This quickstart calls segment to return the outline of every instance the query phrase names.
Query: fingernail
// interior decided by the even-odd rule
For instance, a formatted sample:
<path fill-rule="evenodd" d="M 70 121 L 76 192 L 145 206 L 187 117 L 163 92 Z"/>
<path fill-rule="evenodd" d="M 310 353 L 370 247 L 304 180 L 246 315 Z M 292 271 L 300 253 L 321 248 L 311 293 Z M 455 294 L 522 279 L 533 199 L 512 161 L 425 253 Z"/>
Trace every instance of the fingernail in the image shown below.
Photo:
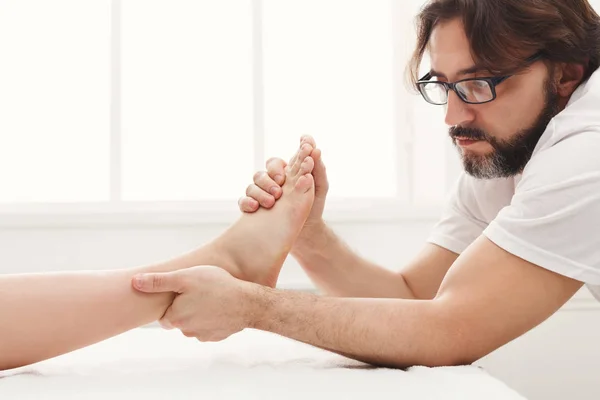
<path fill-rule="evenodd" d="M 138 288 L 141 288 L 142 286 L 142 276 L 140 275 L 136 275 L 134 278 L 134 286 Z"/>
<path fill-rule="evenodd" d="M 283 176 L 279 174 L 277 175 L 275 175 L 274 179 L 276 183 L 281 183 L 283 179 Z"/>
<path fill-rule="evenodd" d="M 270 193 L 274 196 L 277 195 L 279 189 L 277 188 L 279 187 L 273 187 L 270 189 Z"/>

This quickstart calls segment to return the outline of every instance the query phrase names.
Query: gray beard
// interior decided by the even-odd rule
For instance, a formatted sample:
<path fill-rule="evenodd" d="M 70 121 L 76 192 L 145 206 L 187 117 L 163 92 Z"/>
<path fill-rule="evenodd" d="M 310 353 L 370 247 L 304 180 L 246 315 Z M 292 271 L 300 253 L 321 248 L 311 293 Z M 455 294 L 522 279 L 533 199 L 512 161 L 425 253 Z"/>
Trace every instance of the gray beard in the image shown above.
<path fill-rule="evenodd" d="M 520 131 L 507 141 L 501 141 L 478 129 L 456 127 L 450 128 L 450 134 L 456 146 L 456 137 L 464 137 L 479 140 L 486 140 L 494 148 L 493 153 L 481 156 L 467 153 L 463 153 L 462 149 L 458 148 L 466 173 L 478 179 L 491 179 L 512 177 L 522 172 L 526 165 L 530 160 L 536 146 L 551 120 L 559 113 L 559 99 L 556 88 L 551 81 L 547 80 L 545 86 L 545 103 L 544 108 L 531 128 Z"/>

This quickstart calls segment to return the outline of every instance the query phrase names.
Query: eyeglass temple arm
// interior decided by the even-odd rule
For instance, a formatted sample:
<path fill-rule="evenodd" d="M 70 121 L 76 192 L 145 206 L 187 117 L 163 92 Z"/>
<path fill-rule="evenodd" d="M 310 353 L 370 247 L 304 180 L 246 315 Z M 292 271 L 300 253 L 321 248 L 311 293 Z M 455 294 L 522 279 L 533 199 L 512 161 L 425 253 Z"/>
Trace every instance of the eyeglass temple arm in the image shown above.
<path fill-rule="evenodd" d="M 419 79 L 419 81 L 428 81 L 432 78 L 431 73 L 427 73 L 426 75 Z"/>

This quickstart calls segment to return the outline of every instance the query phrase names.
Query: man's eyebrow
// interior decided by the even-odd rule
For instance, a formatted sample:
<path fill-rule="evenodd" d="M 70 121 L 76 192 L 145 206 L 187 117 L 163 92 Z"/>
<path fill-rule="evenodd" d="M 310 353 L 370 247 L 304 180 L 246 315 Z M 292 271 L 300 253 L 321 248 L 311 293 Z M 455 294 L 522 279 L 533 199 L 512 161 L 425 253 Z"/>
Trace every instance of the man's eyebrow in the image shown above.
<path fill-rule="evenodd" d="M 456 74 L 459 75 L 466 75 L 475 73 L 486 69 L 486 68 L 480 65 L 474 65 L 474 66 L 461 70 Z M 439 77 L 446 78 L 448 77 L 444 74 L 433 69 L 430 70 L 430 75 L 433 77 Z"/>

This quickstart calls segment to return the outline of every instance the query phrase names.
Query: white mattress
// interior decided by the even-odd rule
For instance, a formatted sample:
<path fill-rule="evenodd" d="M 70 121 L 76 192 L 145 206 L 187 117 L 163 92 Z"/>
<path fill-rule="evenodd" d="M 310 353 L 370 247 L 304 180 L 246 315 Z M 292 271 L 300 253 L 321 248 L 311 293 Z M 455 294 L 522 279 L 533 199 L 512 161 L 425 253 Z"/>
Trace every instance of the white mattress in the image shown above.
<path fill-rule="evenodd" d="M 167 331 L 157 328 L 140 328 L 90 347 L 31 366 L 0 373 L 0 399 L 7 399 L 195 399 L 357 399 L 458 399 L 515 400 L 524 398 L 481 369 L 473 366 L 441 368 L 414 367 L 406 371 L 372 367 L 365 364 L 269 333 L 247 330 L 218 343 L 203 343 L 185 337 L 177 331 Z"/>

